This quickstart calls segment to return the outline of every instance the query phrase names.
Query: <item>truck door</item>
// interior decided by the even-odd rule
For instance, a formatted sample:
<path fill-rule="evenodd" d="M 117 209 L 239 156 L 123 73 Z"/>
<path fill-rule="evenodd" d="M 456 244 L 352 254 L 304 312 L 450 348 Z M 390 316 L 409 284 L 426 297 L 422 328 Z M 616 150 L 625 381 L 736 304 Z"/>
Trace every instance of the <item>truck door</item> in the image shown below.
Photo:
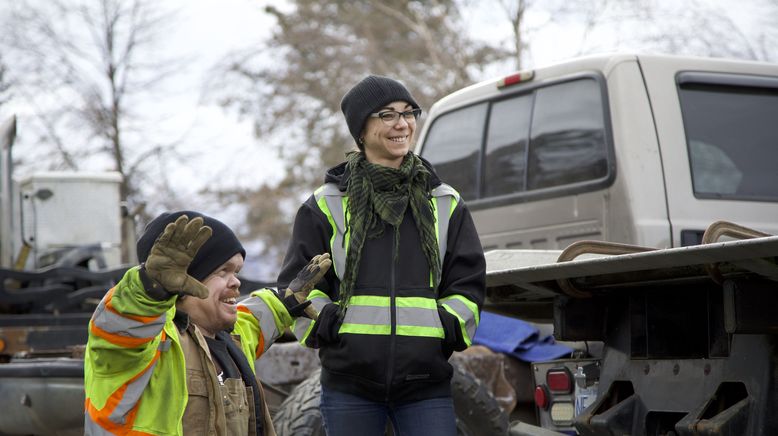
<path fill-rule="evenodd" d="M 778 161 L 778 124 L 775 117 L 778 112 L 778 66 L 745 62 L 726 62 L 711 60 L 683 60 L 667 57 L 645 57 L 640 60 L 645 75 L 655 117 L 668 190 L 668 206 L 674 246 L 698 243 L 703 231 L 714 220 L 727 220 L 771 234 L 778 234 L 778 173 L 774 164 Z"/>

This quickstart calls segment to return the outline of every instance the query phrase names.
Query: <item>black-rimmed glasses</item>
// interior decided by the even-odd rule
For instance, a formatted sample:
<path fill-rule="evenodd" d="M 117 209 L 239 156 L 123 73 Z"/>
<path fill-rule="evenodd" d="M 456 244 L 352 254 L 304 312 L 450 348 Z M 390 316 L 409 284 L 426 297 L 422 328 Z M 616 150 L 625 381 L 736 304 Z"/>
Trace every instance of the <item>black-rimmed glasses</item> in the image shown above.
<path fill-rule="evenodd" d="M 394 110 L 386 110 L 375 113 L 372 113 L 368 116 L 375 118 L 379 118 L 387 125 L 391 126 L 395 124 L 398 120 L 401 115 L 408 123 L 413 122 L 418 118 L 422 110 L 418 108 L 413 109 L 401 112 Z"/>

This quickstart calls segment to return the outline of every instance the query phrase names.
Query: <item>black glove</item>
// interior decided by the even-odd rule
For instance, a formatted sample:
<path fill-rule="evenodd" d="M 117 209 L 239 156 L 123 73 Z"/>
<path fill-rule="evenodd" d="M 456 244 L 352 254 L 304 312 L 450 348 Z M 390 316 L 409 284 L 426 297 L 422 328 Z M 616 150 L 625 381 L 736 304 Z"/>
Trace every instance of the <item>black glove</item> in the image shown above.
<path fill-rule="evenodd" d="M 298 301 L 295 295 L 289 293 L 287 296 L 281 299 L 289 314 L 294 318 L 299 317 L 305 315 L 305 310 L 312 302 L 308 300 L 301 302 Z"/>
<path fill-rule="evenodd" d="M 316 256 L 302 269 L 298 273 L 295 279 L 289 285 L 283 295 L 284 304 L 293 316 L 300 316 L 298 315 L 293 315 L 291 311 L 297 309 L 297 303 L 304 306 L 301 307 L 307 317 L 316 320 L 318 315 L 315 309 L 306 304 L 307 297 L 311 291 L 327 272 L 332 264 L 329 253 L 325 253 Z"/>
<path fill-rule="evenodd" d="M 313 348 L 318 348 L 324 345 L 329 344 L 336 343 L 338 339 L 338 331 L 342 323 L 340 315 L 340 308 L 337 304 L 329 303 L 323 307 L 306 341 L 306 345 Z"/>

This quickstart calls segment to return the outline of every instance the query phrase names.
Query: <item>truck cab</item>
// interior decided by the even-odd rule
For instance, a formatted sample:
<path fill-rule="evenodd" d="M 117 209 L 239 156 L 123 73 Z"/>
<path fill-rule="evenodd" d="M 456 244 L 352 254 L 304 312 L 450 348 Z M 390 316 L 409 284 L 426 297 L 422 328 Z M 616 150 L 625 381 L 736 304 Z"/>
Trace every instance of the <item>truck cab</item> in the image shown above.
<path fill-rule="evenodd" d="M 471 208 L 484 248 L 561 249 L 578 240 L 603 240 L 661 248 L 697 244 L 705 228 L 715 220 L 726 220 L 774 234 L 778 232 L 778 173 L 772 164 L 778 160 L 776 110 L 778 103 L 778 64 L 668 56 L 621 54 L 587 57 L 485 81 L 453 93 L 432 105 L 420 135 L 416 151 L 433 164 L 442 179 L 457 189 Z"/>

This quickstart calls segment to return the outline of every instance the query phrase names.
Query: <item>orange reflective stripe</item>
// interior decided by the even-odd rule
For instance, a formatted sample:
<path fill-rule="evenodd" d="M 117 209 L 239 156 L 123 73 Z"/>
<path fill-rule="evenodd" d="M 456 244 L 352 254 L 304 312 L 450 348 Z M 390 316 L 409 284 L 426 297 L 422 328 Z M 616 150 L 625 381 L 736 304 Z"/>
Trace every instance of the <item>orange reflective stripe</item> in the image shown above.
<path fill-rule="evenodd" d="M 114 308 L 112 304 L 112 299 L 115 288 L 109 290 L 106 296 L 106 309 L 122 317 L 134 320 L 135 321 L 143 323 L 150 323 L 155 321 L 159 319 L 159 315 L 153 316 L 149 316 L 133 315 L 129 314 L 121 313 Z"/>
<path fill-rule="evenodd" d="M 113 393 L 110 396 L 101 410 L 96 409 L 92 404 L 88 397 L 85 402 L 85 407 L 91 419 L 101 427 L 108 431 L 117 435 L 152 435 L 149 433 L 132 430 L 140 402 L 136 403 L 127 414 L 124 424 L 116 423 L 110 420 L 110 416 L 120 403 L 128 386 L 140 377 L 154 365 L 160 356 L 161 352 L 157 350 L 154 356 L 147 366 Z M 165 334 L 163 330 L 161 340 L 165 341 Z"/>
<path fill-rule="evenodd" d="M 153 340 L 153 337 L 147 338 L 135 338 L 116 334 L 108 332 L 95 326 L 93 322 L 90 322 L 90 331 L 96 336 L 106 340 L 112 344 L 128 348 L 134 348 L 140 346 Z"/>
<path fill-rule="evenodd" d="M 128 424 L 122 425 L 114 423 L 107 419 L 101 419 L 100 417 L 101 413 L 94 408 L 89 399 L 87 399 L 85 403 L 86 410 L 87 410 L 91 419 L 103 429 L 116 435 L 139 436 L 152 436 L 154 434 L 132 430 L 131 425 L 134 421 L 137 413 L 137 406 L 127 415 L 128 421 L 127 419 Z"/>
<path fill-rule="evenodd" d="M 265 342 L 264 335 L 259 333 L 258 338 L 259 342 L 257 347 L 256 358 L 257 359 L 259 359 L 262 354 L 264 353 L 265 348 L 264 346 Z"/>
<path fill-rule="evenodd" d="M 258 340 L 259 342 L 257 348 L 256 355 L 256 359 L 259 359 L 264 352 L 264 346 L 265 342 L 264 335 L 260 333 L 258 336 Z M 237 310 L 253 316 L 253 314 L 250 309 L 243 305 L 238 305 Z"/>

